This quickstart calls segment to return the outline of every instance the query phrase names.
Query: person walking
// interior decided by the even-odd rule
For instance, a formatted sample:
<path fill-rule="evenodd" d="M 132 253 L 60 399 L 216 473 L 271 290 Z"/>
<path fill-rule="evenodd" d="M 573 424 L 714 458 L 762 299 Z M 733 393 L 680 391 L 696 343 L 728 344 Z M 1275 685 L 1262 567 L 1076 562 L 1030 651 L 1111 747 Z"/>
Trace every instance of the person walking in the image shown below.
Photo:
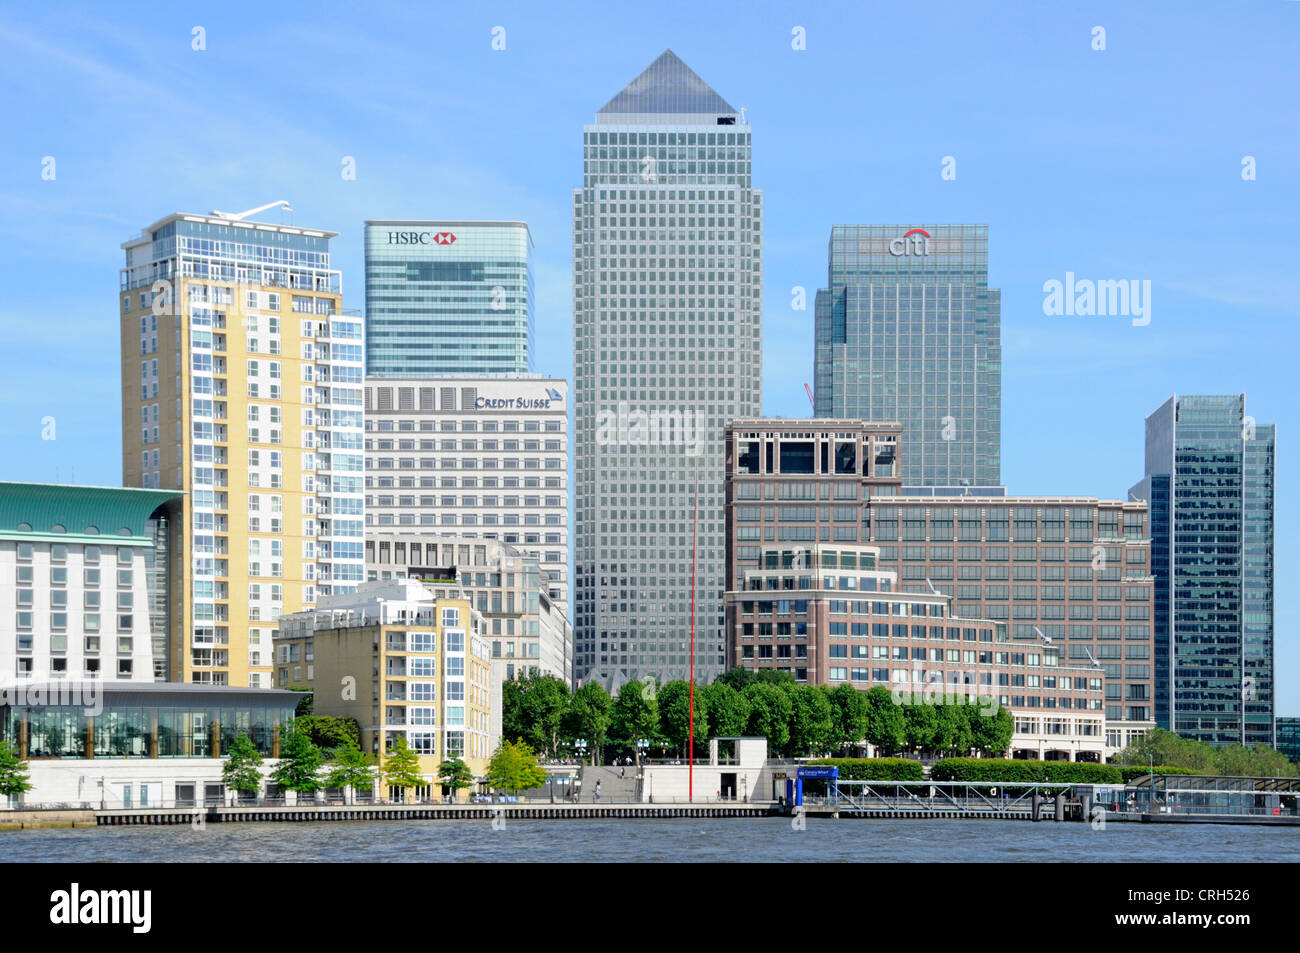
<path fill-rule="evenodd" d="M 600 792 L 601 782 L 598 778 L 594 791 L 594 801 L 598 803 L 600 799 Z"/>

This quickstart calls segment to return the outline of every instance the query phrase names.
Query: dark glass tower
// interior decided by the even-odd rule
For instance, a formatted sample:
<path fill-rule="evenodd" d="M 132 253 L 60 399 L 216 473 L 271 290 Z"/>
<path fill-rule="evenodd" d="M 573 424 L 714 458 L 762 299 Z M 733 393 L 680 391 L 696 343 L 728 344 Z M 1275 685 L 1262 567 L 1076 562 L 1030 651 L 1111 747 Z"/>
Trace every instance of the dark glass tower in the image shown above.
<path fill-rule="evenodd" d="M 1275 426 L 1258 424 L 1245 413 L 1245 396 L 1173 396 L 1146 419 L 1146 475 L 1130 495 L 1150 501 L 1155 624 L 1156 720 L 1161 727 L 1214 744 L 1275 744 L 1274 673 L 1273 518 Z"/>
<path fill-rule="evenodd" d="M 1000 290 L 988 288 L 988 237 L 986 225 L 834 225 L 829 246 L 828 288 L 818 291 L 816 302 L 815 396 L 817 417 L 900 422 L 903 427 L 900 454 L 904 486 L 997 486 L 1000 482 L 1001 353 L 1000 342 Z"/>
<path fill-rule="evenodd" d="M 758 416 L 761 406 L 761 194 L 751 184 L 751 132 L 742 115 L 669 50 L 598 111 L 595 123 L 584 127 L 584 182 L 574 193 L 575 475 L 575 675 L 612 684 L 648 675 L 666 679 L 686 676 L 690 659 L 693 494 L 699 484 L 695 675 L 706 682 L 723 668 L 724 513 L 723 498 L 723 427 L 733 418 Z"/>

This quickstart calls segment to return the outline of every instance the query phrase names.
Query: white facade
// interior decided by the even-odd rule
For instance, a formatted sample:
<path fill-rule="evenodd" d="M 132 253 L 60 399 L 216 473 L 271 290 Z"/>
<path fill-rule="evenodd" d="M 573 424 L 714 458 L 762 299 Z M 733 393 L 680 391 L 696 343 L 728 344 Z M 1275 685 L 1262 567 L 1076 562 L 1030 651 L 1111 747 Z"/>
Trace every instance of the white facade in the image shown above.
<path fill-rule="evenodd" d="M 117 680 L 154 681 L 154 672 L 146 545 L 117 544 L 111 537 L 97 543 L 0 540 L 0 626 L 0 678 L 5 681 L 100 678 Z"/>
<path fill-rule="evenodd" d="M 564 380 L 524 374 L 485 377 L 461 376 L 427 380 L 367 379 L 365 390 L 365 486 L 367 527 L 380 531 L 390 528 L 501 541 L 538 558 L 547 595 L 569 615 L 568 386 Z"/>

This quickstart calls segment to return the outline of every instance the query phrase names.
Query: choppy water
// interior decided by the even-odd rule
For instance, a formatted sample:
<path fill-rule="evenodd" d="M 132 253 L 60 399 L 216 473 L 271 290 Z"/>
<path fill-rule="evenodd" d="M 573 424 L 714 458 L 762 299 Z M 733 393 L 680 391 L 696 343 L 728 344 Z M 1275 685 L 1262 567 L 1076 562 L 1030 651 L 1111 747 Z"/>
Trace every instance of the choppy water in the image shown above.
<path fill-rule="evenodd" d="M 793 830 L 790 818 L 725 819 L 533 820 L 508 821 L 498 830 L 488 821 L 435 821 L 209 824 L 198 830 L 187 827 L 128 827 L 0 832 L 0 862 L 257 862 L 261 861 L 334 862 L 359 861 L 404 862 L 837 861 L 1115 862 L 1220 861 L 1238 863 L 1295 861 L 1300 855 L 1300 829 L 1203 825 L 1153 825 L 1115 822 L 1098 831 L 1083 823 L 934 820 L 807 820 L 805 830 Z"/>

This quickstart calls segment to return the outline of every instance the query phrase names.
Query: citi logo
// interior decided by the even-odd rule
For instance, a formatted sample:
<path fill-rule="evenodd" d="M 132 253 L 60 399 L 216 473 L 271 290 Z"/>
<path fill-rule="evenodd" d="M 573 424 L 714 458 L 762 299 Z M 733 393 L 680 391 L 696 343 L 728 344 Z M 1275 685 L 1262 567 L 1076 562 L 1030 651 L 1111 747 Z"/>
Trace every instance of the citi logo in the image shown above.
<path fill-rule="evenodd" d="M 926 256 L 930 254 L 930 234 L 923 229 L 915 228 L 905 233 L 903 237 L 892 239 L 889 244 L 889 252 L 895 256 L 904 256 L 909 255 Z"/>
<path fill-rule="evenodd" d="M 148 933 L 151 928 L 151 912 L 152 892 L 148 890 L 81 890 L 78 883 L 73 882 L 68 890 L 57 890 L 51 894 L 50 922 L 59 925 L 131 925 L 134 933 Z"/>

